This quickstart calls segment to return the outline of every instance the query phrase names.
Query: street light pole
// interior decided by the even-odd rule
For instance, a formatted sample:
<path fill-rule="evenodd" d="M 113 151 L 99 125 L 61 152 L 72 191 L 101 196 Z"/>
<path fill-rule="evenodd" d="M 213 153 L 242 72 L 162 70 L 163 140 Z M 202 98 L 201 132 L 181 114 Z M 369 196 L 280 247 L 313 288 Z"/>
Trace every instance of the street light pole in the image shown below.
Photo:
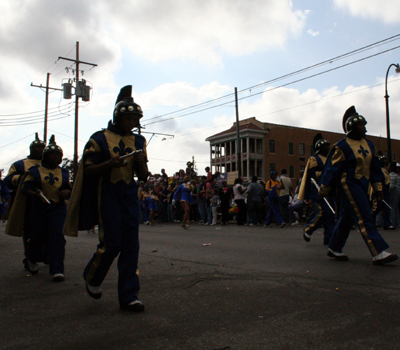
<path fill-rule="evenodd" d="M 389 164 L 392 160 L 391 137 L 390 136 L 390 127 L 389 108 L 389 97 L 387 87 L 387 83 L 389 71 L 392 66 L 396 66 L 396 73 L 400 73 L 400 68 L 399 64 L 390 64 L 387 70 L 385 81 L 385 92 L 386 112 L 386 118 L 387 138 L 388 157 Z"/>

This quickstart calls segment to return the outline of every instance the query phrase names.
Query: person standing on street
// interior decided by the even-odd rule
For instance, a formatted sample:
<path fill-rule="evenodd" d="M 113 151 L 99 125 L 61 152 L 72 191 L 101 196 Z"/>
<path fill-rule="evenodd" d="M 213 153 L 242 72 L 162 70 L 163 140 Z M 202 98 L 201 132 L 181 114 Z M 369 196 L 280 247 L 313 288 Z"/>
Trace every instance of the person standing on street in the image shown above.
<path fill-rule="evenodd" d="M 32 275 L 36 275 L 39 270 L 38 262 L 42 262 L 48 257 L 49 272 L 55 282 L 64 281 L 65 277 L 64 273 L 65 239 L 62 232 L 66 216 L 67 207 L 65 200 L 71 196 L 70 176 L 69 171 L 59 166 L 62 161 L 63 151 L 55 142 L 53 134 L 48 145 L 43 151 L 43 159 L 40 164 L 30 167 L 21 180 L 16 194 L 15 201 L 10 213 L 9 222 L 5 233 L 12 235 L 16 233 L 21 236 L 23 229 L 26 236 L 26 260 L 25 267 Z"/>
<path fill-rule="evenodd" d="M 248 197 L 247 204 L 248 210 L 251 220 L 250 226 L 261 224 L 263 223 L 262 210 L 262 199 L 264 192 L 263 188 L 258 182 L 258 176 L 253 176 L 250 184 L 247 189 Z"/>
<path fill-rule="evenodd" d="M 328 196 L 335 188 L 341 201 L 338 221 L 334 229 L 332 237 L 329 243 L 328 256 L 341 261 L 349 260 L 347 256 L 342 251 L 345 245 L 351 229 L 354 224 L 358 225 L 361 234 L 372 256 L 373 265 L 382 265 L 390 263 L 398 259 L 397 255 L 386 251 L 389 246 L 384 240 L 374 225 L 371 210 L 368 199 L 368 186 L 372 186 L 377 200 L 383 200 L 382 187 L 383 175 L 374 144 L 365 138 L 367 121 L 363 116 L 358 114 L 354 106 L 346 110 L 342 123 L 346 136 L 335 144 L 328 157 L 321 178 L 321 186 L 319 192 L 320 196 Z"/>
<path fill-rule="evenodd" d="M 101 286 L 114 260 L 118 255 L 118 301 L 121 309 L 134 312 L 144 311 L 144 304 L 137 298 L 140 289 L 138 268 L 139 246 L 139 224 L 140 216 L 139 211 L 138 186 L 133 176 L 146 183 L 148 175 L 146 145 L 146 140 L 142 135 L 133 133 L 133 129 L 138 127 L 143 114 L 141 107 L 131 97 L 133 87 L 129 85 L 122 88 L 116 102 L 113 115 L 113 121 L 108 123 L 108 127 L 93 134 L 86 145 L 77 178 L 75 182 L 65 227 L 64 234 L 71 236 L 77 236 L 78 230 L 87 229 L 95 224 L 99 224 L 99 243 L 95 253 L 86 266 L 83 276 L 86 284 L 87 293 L 94 299 L 99 299 L 102 295 Z"/>
<path fill-rule="evenodd" d="M 274 215 L 279 227 L 282 228 L 286 225 L 285 221 L 282 219 L 279 208 L 279 198 L 280 188 L 282 187 L 282 183 L 276 179 L 278 174 L 277 171 L 270 171 L 270 178 L 266 184 L 267 200 L 270 207 L 265 221 L 264 226 L 270 228 L 271 226 L 272 215 Z"/>
<path fill-rule="evenodd" d="M 326 159 L 330 149 L 330 145 L 329 141 L 323 138 L 321 133 L 318 133 L 314 138 L 313 143 L 315 154 L 310 157 L 307 163 L 300 189 L 298 198 L 302 200 L 306 199 L 312 201 L 312 211 L 309 216 L 310 220 L 305 226 L 303 230 L 303 237 L 306 242 L 309 242 L 313 233 L 323 225 L 324 231 L 323 245 L 328 245 L 332 235 L 335 225 L 335 221 L 334 214 L 329 206 L 324 199 L 319 196 L 317 188 L 311 179 L 314 179 L 319 187 L 320 183 L 320 177 L 325 165 Z M 329 205 L 333 208 L 334 204 L 333 198 L 328 198 Z"/>
<path fill-rule="evenodd" d="M 291 179 L 287 176 L 287 171 L 286 169 L 282 169 L 280 179 L 282 186 L 280 190 L 279 199 L 279 203 L 280 211 L 282 218 L 285 222 L 286 224 L 290 224 L 289 214 L 288 207 L 290 200 L 290 196 L 292 192 L 292 183 Z"/>
<path fill-rule="evenodd" d="M 231 188 L 229 188 L 226 181 L 222 181 L 222 186 L 219 190 L 219 195 L 221 206 L 221 221 L 222 225 L 226 225 L 229 221 L 229 215 L 230 203 L 232 196 L 232 192 Z"/>
<path fill-rule="evenodd" d="M 35 140 L 31 142 L 30 147 L 29 145 L 30 153 L 27 158 L 19 160 L 13 163 L 10 168 L 7 175 L 4 180 L 6 185 L 10 191 L 11 198 L 9 205 L 7 209 L 7 213 L 9 213 L 12 207 L 19 183 L 26 171 L 33 166 L 37 165 L 41 163 L 44 149 L 46 145 L 45 142 L 39 139 L 38 132 L 35 135 Z M 27 228 L 26 226 L 29 221 L 24 219 L 25 225 L 23 230 L 22 237 L 24 248 L 24 254 L 25 258 L 22 260 L 25 269 L 27 269 L 26 236 L 26 232 Z M 31 206 L 27 202 L 25 214 L 28 217 Z M 44 257 L 45 262 L 48 262 L 48 258 Z M 25 199 L 29 202 L 30 198 Z"/>
<path fill-rule="evenodd" d="M 246 223 L 247 211 L 247 206 L 245 202 L 245 194 L 246 190 L 242 185 L 243 182 L 241 178 L 236 178 L 238 179 L 235 179 L 233 188 L 234 200 L 238 208 L 237 219 L 237 225 L 243 225 Z"/>
<path fill-rule="evenodd" d="M 396 228 L 400 227 L 400 214 L 399 210 L 400 204 L 400 176 L 398 173 L 398 167 L 396 166 L 396 162 L 392 162 L 389 164 L 390 186 L 389 184 L 390 194 L 390 205 L 392 209 L 391 212 L 391 221 L 394 227 Z"/>

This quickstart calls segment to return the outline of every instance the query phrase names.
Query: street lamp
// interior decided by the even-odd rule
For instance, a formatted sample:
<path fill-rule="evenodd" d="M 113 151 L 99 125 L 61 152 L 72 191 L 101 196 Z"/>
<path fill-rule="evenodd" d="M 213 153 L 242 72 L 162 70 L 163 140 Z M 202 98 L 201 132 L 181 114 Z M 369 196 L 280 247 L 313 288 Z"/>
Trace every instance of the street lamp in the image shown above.
<path fill-rule="evenodd" d="M 395 71 L 397 72 L 395 73 L 400 73 L 400 68 L 399 64 L 390 64 L 387 70 L 385 81 L 385 92 L 386 110 L 386 118 L 387 138 L 388 157 L 389 164 L 392 160 L 391 142 L 390 133 L 390 129 L 389 110 L 389 97 L 387 87 L 387 83 L 389 71 L 392 66 L 396 67 Z"/>

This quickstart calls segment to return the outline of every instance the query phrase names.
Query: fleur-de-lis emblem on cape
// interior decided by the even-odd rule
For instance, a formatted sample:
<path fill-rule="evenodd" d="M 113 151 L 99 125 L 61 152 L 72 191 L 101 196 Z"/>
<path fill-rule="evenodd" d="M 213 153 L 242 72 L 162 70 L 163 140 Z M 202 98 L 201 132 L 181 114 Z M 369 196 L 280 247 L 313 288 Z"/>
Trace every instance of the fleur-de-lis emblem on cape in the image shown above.
<path fill-rule="evenodd" d="M 53 175 L 55 174 L 49 173 L 50 174 L 43 179 L 45 180 L 51 185 L 52 185 L 56 182 L 59 181 L 59 178 L 56 176 Z"/>
<path fill-rule="evenodd" d="M 369 151 L 365 149 L 360 145 L 360 150 L 359 148 L 358 153 L 362 155 L 365 159 L 369 153 Z"/>
<path fill-rule="evenodd" d="M 117 146 L 113 148 L 113 152 L 114 152 L 122 156 L 129 153 L 133 152 L 133 150 L 129 147 L 125 148 L 125 145 L 122 139 L 121 139 L 118 145 L 120 147 L 117 147 Z"/>

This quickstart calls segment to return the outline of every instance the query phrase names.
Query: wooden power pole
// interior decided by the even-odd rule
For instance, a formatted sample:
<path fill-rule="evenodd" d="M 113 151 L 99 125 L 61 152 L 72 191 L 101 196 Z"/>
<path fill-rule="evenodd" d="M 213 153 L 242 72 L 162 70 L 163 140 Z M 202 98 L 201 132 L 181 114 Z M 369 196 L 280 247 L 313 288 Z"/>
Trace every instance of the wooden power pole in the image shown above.
<path fill-rule="evenodd" d="M 82 97 L 82 90 L 80 85 L 79 76 L 79 65 L 82 64 L 90 65 L 96 68 L 97 64 L 80 61 L 79 56 L 79 42 L 76 42 L 76 59 L 72 59 L 63 57 L 59 57 L 58 60 L 62 59 L 64 60 L 71 61 L 75 63 L 75 115 L 74 140 L 74 150 L 73 167 L 74 178 L 75 180 L 78 168 L 78 135 L 79 113 L 79 97 Z"/>

